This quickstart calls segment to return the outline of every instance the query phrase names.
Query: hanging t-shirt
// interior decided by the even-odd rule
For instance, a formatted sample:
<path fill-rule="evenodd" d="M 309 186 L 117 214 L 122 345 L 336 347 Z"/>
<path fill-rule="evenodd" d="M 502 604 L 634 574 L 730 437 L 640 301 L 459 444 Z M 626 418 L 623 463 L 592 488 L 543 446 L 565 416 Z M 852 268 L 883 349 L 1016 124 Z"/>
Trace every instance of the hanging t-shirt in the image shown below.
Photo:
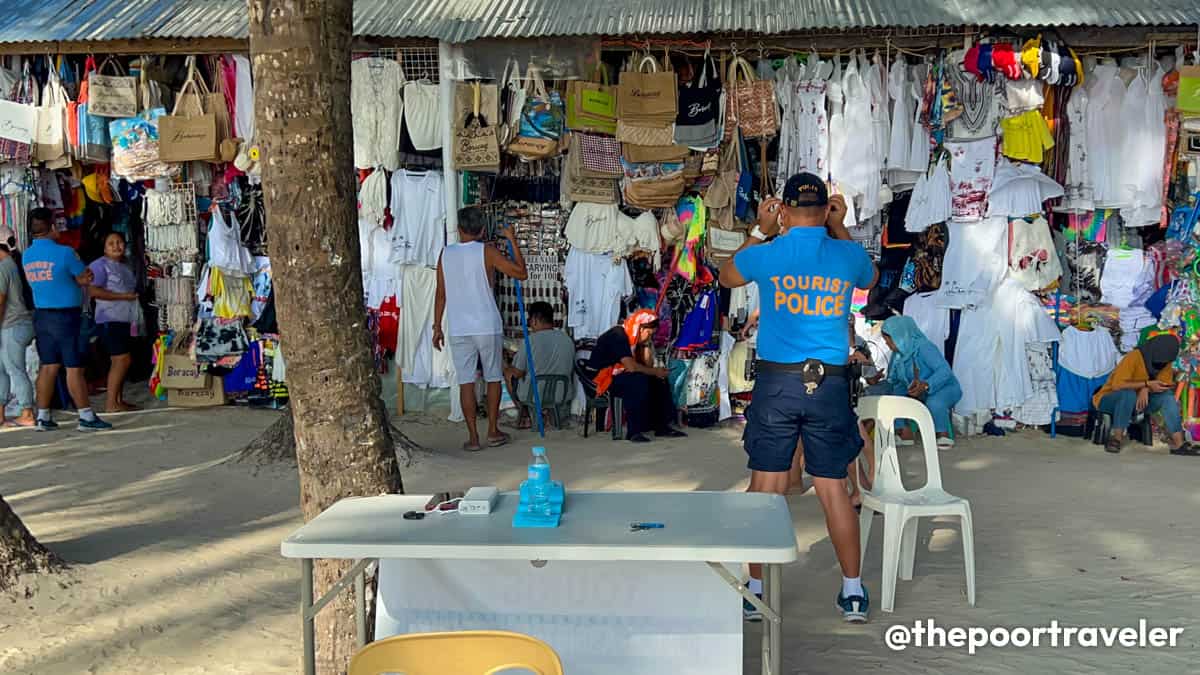
<path fill-rule="evenodd" d="M 618 323 L 623 299 L 633 293 L 634 288 L 624 260 L 614 261 L 611 256 L 591 253 L 572 248 L 567 256 L 564 273 L 568 297 L 567 326 L 572 329 L 575 340 L 596 337 Z"/>
<path fill-rule="evenodd" d="M 941 286 L 937 292 L 939 305 L 948 308 L 966 308 L 984 304 L 1007 273 L 1007 223 L 1005 218 L 989 218 L 978 223 L 950 223 L 949 228 L 949 240 L 943 264 Z"/>
<path fill-rule="evenodd" d="M 381 226 L 359 219 L 359 237 L 364 294 L 366 299 L 366 306 L 370 309 L 378 309 L 385 298 L 399 294 L 399 267 L 390 261 L 392 249 L 391 234 Z"/>
<path fill-rule="evenodd" d="M 945 343 L 950 333 L 950 314 L 949 310 L 938 305 L 936 292 L 912 294 L 904 301 L 903 314 L 912 318 L 918 327 L 935 346 L 940 354 L 945 355 Z"/>
<path fill-rule="evenodd" d="M 423 82 L 408 82 L 404 87 L 404 118 L 413 147 L 419 151 L 428 151 L 442 148 L 443 120 L 440 107 L 440 88 L 437 83 Z"/>
<path fill-rule="evenodd" d="M 1120 359 L 1110 334 L 1101 330 L 1082 331 L 1073 326 L 1068 326 L 1062 333 L 1059 355 L 1059 365 L 1080 376 L 1091 379 L 1107 377 Z"/>
<path fill-rule="evenodd" d="M 1022 284 L 1026 290 L 1037 291 L 1049 287 L 1061 278 L 1062 268 L 1047 221 L 1039 216 L 1031 220 L 1022 218 L 1010 221 L 1009 258 L 1010 276 Z"/>
<path fill-rule="evenodd" d="M 256 270 L 252 278 L 253 297 L 251 304 L 252 320 L 257 321 L 262 315 L 267 305 L 270 301 L 273 289 L 271 264 L 268 256 L 254 256 L 254 262 Z"/>
<path fill-rule="evenodd" d="M 240 276 L 248 276 L 254 274 L 255 268 L 251 254 L 241 241 L 240 230 L 235 213 L 231 211 L 229 215 L 230 222 L 226 222 L 219 207 L 213 209 L 207 239 L 209 263 L 212 267 L 219 268 L 227 275 Z"/>
<path fill-rule="evenodd" d="M 621 231 L 620 219 L 622 216 L 615 204 L 606 205 L 580 202 L 573 207 L 565 229 L 565 236 L 573 248 L 586 252 L 600 254 L 622 254 L 630 248 Z"/>
<path fill-rule="evenodd" d="M 405 170 L 394 172 L 391 181 L 392 191 L 390 207 L 394 221 L 390 234 L 392 254 L 389 261 L 394 264 L 416 264 L 432 267 L 437 265 L 438 257 L 445 243 L 443 183 L 441 171 L 416 172 Z"/>
<path fill-rule="evenodd" d="M 1136 289 L 1143 274 L 1143 268 L 1145 264 L 1143 251 L 1136 249 L 1116 249 L 1110 251 L 1106 257 L 1100 283 L 1103 294 L 1102 302 L 1121 308 L 1126 308 L 1133 304 Z"/>
<path fill-rule="evenodd" d="M 708 349 L 712 347 L 712 338 L 718 306 L 716 290 L 710 290 L 703 293 L 685 317 L 674 345 L 678 349 Z"/>
<path fill-rule="evenodd" d="M 948 221 L 953 212 L 954 194 L 952 190 L 950 173 L 943 162 L 938 162 L 930 175 L 922 174 L 912 192 L 904 219 L 905 230 L 909 233 L 923 233 L 931 224 Z M 892 246 L 897 244 L 893 235 L 895 228 L 893 222 L 889 220 L 887 245 Z"/>
<path fill-rule="evenodd" d="M 950 170 L 952 198 L 951 219 L 961 222 L 977 222 L 985 216 L 988 192 L 991 190 L 995 167 L 995 137 L 989 137 L 971 141 L 947 141 L 945 146 L 951 156 Z"/>
<path fill-rule="evenodd" d="M 1008 82 L 1005 85 L 1006 105 L 1009 114 L 1016 115 L 1028 111 L 1038 110 L 1044 105 L 1043 85 L 1041 81 L 1030 79 L 1020 79 Z"/>

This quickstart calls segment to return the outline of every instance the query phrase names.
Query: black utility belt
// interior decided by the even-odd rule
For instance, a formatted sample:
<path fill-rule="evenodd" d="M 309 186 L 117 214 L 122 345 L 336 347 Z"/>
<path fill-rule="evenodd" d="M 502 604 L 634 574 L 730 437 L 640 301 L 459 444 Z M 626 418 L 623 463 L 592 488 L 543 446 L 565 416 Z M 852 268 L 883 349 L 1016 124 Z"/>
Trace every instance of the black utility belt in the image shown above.
<path fill-rule="evenodd" d="M 800 363 L 782 363 L 759 359 L 756 363 L 756 368 L 766 371 L 772 371 L 801 374 L 814 374 L 819 373 L 823 377 L 833 376 L 846 377 L 848 368 L 844 365 L 834 365 L 811 359 Z"/>

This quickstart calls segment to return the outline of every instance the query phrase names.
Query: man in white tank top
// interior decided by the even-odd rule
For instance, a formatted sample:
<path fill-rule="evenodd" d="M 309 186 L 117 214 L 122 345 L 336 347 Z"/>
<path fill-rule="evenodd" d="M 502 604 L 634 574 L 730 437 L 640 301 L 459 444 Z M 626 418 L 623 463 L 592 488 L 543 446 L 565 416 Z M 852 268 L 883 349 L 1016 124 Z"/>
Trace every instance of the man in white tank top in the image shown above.
<path fill-rule="evenodd" d="M 498 429 L 498 420 L 503 374 L 502 351 L 503 324 L 496 304 L 493 287 L 496 271 L 521 281 L 527 278 L 525 261 L 510 228 L 503 233 L 512 245 L 514 256 L 511 260 L 499 250 L 482 242 L 486 227 L 486 218 L 483 209 L 467 207 L 458 211 L 458 231 L 460 243 L 447 245 L 439 258 L 433 328 L 433 347 L 440 351 L 447 341 L 442 329 L 444 315 L 448 317 L 449 344 L 459 386 L 462 406 L 469 437 L 462 449 L 472 451 L 483 449 L 476 426 L 477 400 L 475 390 L 476 371 L 481 369 L 487 386 L 488 446 L 495 447 L 509 442 L 509 436 Z"/>

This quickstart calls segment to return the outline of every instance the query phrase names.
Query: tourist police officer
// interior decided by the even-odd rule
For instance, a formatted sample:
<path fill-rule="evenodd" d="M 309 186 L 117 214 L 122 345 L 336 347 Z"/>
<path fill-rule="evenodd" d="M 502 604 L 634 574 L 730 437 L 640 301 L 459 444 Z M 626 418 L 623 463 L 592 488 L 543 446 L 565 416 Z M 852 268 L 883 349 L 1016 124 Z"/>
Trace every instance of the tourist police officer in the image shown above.
<path fill-rule="evenodd" d="M 840 194 L 831 199 L 824 181 L 813 174 L 801 173 L 788 179 L 781 198 L 767 198 L 759 208 L 757 225 L 741 249 L 721 267 L 720 282 L 728 288 L 757 283 L 761 308 L 757 348 L 759 358 L 752 402 L 747 411 L 743 440 L 751 476 L 749 491 L 786 494 L 796 443 L 802 439 L 805 469 L 812 477 L 844 579 L 836 600 L 846 621 L 862 622 L 867 620 L 869 600 L 860 578 L 860 548 L 858 519 L 845 486 L 849 465 L 863 448 L 856 417 L 851 405 L 846 366 L 851 347 L 847 324 L 853 290 L 873 287 L 879 274 L 864 248 L 851 240 L 843 222 L 848 209 Z M 761 594 L 761 567 L 751 565 L 751 591 Z M 746 602 L 747 618 L 758 618 L 751 604 Z"/>

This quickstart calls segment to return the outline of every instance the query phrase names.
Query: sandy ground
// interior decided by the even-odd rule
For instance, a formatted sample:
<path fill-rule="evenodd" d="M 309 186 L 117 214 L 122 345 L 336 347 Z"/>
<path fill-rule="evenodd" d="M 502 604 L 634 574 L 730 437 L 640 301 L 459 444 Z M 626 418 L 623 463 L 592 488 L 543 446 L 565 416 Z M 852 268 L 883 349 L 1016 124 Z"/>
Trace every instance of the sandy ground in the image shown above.
<path fill-rule="evenodd" d="M 1172 457 L 1162 448 L 1135 447 L 1116 457 L 1081 441 L 1026 432 L 999 439 L 973 439 L 941 455 L 945 487 L 971 501 L 975 516 L 978 607 L 967 607 L 957 523 L 923 522 L 914 579 L 899 584 L 894 615 L 877 612 L 868 626 L 844 626 L 831 609 L 840 574 L 812 492 L 790 498 L 801 556 L 785 576 L 785 673 L 1181 673 L 1194 672 L 1200 626 L 1200 573 L 1196 565 L 1200 460 Z M 117 430 L 96 436 L 67 431 L 48 436 L 21 431 L 0 434 L 0 490 L 36 535 L 74 565 L 68 577 L 34 580 L 40 590 L 31 597 L 0 598 L 0 673 L 293 673 L 298 671 L 300 640 L 296 615 L 299 566 L 278 556 L 278 542 L 299 524 L 295 470 L 272 468 L 258 472 L 225 460 L 278 413 L 224 408 L 198 411 L 153 411 L 113 417 Z M 745 486 L 744 456 L 737 441 L 738 427 L 694 432 L 689 439 L 641 446 L 556 431 L 547 441 L 557 476 L 576 489 L 738 490 Z M 945 626 L 1039 626 L 1053 619 L 1072 625 L 1136 626 L 1138 619 L 1187 629 L 1177 649 L 987 649 L 972 657 L 959 648 L 889 652 L 881 638 L 887 626 L 930 618 Z M 513 489 L 521 479 L 532 435 L 519 433 L 513 446 L 471 455 L 455 450 L 461 441 L 459 429 L 429 416 L 408 416 L 401 424 L 431 450 L 404 471 L 410 493 L 491 483 Z M 865 578 L 870 590 L 879 590 L 882 525 L 878 520 L 867 555 Z M 759 627 L 746 628 L 746 673 L 758 672 Z"/>

